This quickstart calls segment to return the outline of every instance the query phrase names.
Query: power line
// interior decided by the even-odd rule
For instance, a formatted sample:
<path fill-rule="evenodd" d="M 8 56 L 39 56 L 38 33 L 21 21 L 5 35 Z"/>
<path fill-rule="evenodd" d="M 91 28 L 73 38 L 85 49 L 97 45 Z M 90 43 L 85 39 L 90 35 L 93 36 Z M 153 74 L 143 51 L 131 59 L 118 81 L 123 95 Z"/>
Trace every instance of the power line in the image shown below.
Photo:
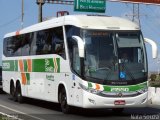
<path fill-rule="evenodd" d="M 160 5 L 160 0 L 107 0 L 113 2 L 117 2 L 130 3 L 138 3 L 152 5 L 152 4 L 156 5 Z"/>
<path fill-rule="evenodd" d="M 15 18 L 5 23 L 0 25 L 0 28 L 5 27 L 13 23 L 17 20 L 21 18 L 21 15 L 20 15 Z"/>
<path fill-rule="evenodd" d="M 160 7 L 156 7 L 156 9 L 158 8 L 159 9 L 157 10 L 151 8 L 152 7 L 146 7 L 156 14 L 159 14 L 159 15 L 155 16 L 154 17 L 152 13 L 152 15 L 147 15 L 149 16 L 157 18 L 160 18 L 160 15 L 159 8 Z M 156 11 L 156 12 L 155 13 L 155 11 Z M 154 8 L 155 8 L 155 7 L 154 7 Z"/>
<path fill-rule="evenodd" d="M 152 31 L 155 31 L 153 32 L 159 35 L 160 33 L 158 33 L 158 29 L 157 31 L 156 27 L 152 27 L 155 26 L 157 26 L 157 24 L 155 24 L 154 20 L 153 22 L 153 18 L 152 20 L 150 19 L 152 16 L 148 17 L 146 17 L 147 21 L 145 20 L 144 22 L 148 25 L 144 25 L 150 28 L 149 30 L 151 31 L 152 28 Z M 144 12 L 145 11 L 147 13 L 149 12 L 145 10 L 147 9 L 142 8 Z M 151 9 L 152 13 L 156 13 L 154 12 L 156 11 L 152 10 Z M 150 23 L 154 25 L 153 26 L 150 25 Z M 148 16 L 148 15 L 147 14 L 147 16 Z"/>
<path fill-rule="evenodd" d="M 60 0 L 44 0 L 45 3 L 58 4 L 73 5 L 74 3 L 74 1 L 70 1 L 66 0 L 68 1 Z"/>

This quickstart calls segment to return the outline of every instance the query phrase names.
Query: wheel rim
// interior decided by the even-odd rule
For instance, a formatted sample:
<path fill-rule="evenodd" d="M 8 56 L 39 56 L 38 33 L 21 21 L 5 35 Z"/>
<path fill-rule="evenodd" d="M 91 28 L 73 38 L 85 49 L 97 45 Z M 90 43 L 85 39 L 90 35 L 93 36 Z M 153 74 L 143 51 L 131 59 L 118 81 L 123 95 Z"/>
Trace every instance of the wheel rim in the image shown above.
<path fill-rule="evenodd" d="M 17 96 L 19 103 L 21 99 L 22 94 L 21 96 L 21 90 L 20 86 L 18 86 L 17 91 Z"/>
<path fill-rule="evenodd" d="M 15 92 L 14 87 L 12 84 L 11 91 L 11 96 L 14 97 L 15 97 L 14 90 Z"/>
<path fill-rule="evenodd" d="M 61 106 L 63 110 L 65 110 L 67 106 L 67 100 L 66 93 L 63 91 L 61 95 Z"/>
<path fill-rule="evenodd" d="M 21 96 L 21 94 L 19 90 L 18 90 L 17 94 L 18 100 L 18 102 Z"/>

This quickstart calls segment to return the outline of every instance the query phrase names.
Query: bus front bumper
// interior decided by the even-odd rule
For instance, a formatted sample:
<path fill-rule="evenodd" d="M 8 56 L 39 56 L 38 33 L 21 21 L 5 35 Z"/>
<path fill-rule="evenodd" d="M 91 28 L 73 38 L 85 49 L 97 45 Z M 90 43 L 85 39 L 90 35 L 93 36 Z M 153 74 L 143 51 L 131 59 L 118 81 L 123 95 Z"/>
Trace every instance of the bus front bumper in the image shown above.
<path fill-rule="evenodd" d="M 83 91 L 83 108 L 120 108 L 135 107 L 146 107 L 147 105 L 147 100 L 148 92 L 146 92 L 142 94 L 135 97 L 117 97 L 115 98 L 111 97 L 113 98 L 107 97 L 102 97 L 95 94 L 90 93 L 86 91 Z M 125 101 L 125 104 L 115 104 L 115 101 Z"/>

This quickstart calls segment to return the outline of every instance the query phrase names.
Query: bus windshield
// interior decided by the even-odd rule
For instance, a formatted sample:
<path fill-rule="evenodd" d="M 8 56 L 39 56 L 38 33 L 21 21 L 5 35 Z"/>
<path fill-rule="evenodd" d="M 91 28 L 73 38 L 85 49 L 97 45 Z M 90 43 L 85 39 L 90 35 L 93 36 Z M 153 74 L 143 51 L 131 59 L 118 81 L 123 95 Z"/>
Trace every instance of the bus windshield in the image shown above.
<path fill-rule="evenodd" d="M 89 79 L 94 79 L 106 81 L 123 81 L 127 84 L 128 83 L 124 81 L 132 81 L 135 83 L 134 81 L 141 81 L 146 80 L 147 72 L 146 61 L 145 46 L 144 48 L 143 38 L 140 32 L 135 31 L 131 32 L 110 32 L 106 31 L 88 30 L 84 30 L 83 33 L 83 38 L 85 42 L 85 63 L 84 61 L 85 67 L 85 77 Z"/>

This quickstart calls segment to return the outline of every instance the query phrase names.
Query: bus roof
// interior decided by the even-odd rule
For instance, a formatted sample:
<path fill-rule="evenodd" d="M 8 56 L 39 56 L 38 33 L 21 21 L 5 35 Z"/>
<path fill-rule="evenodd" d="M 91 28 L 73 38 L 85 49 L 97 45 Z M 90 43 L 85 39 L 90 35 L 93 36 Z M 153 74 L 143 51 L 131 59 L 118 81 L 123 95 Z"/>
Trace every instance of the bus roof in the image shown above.
<path fill-rule="evenodd" d="M 114 30 L 138 30 L 140 29 L 138 25 L 130 21 L 119 17 L 114 17 L 100 16 L 96 16 L 78 15 L 67 15 L 69 16 L 64 16 L 56 18 L 53 18 L 49 20 L 39 23 L 36 24 L 23 29 L 22 30 L 6 34 L 5 37 L 8 37 L 17 35 L 17 33 L 20 34 L 28 33 L 45 29 L 56 27 L 64 25 L 73 25 L 81 28 L 88 29 L 97 29 Z"/>

